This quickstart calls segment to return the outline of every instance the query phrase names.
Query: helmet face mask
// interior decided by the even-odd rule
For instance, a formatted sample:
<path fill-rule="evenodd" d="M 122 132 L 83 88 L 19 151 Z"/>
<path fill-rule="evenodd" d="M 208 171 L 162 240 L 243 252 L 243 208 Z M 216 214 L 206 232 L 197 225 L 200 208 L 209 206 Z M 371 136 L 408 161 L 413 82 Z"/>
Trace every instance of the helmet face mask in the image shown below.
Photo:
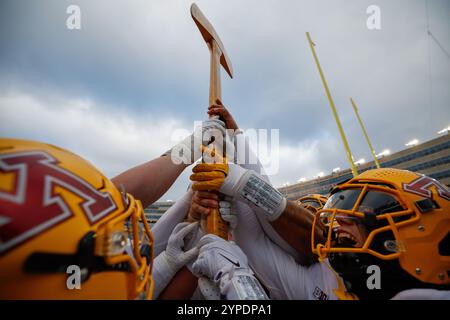
<path fill-rule="evenodd" d="M 450 202 L 444 197 L 446 188 L 433 179 L 409 171 L 394 169 L 376 169 L 364 172 L 359 176 L 335 188 L 323 209 L 316 213 L 313 225 L 311 238 L 313 252 L 322 260 L 329 258 L 336 261 L 353 257 L 353 261 L 360 261 L 362 256 L 373 256 L 368 261 L 386 265 L 387 261 L 397 260 L 402 269 L 412 276 L 424 282 L 442 285 L 449 284 L 450 257 L 439 249 L 450 233 Z M 414 184 L 421 179 L 426 179 L 430 198 L 422 197 L 415 193 L 408 191 L 408 187 L 418 189 Z M 319 243 L 314 235 L 315 224 L 320 222 L 325 225 L 325 241 Z"/>
<path fill-rule="evenodd" d="M 315 220 L 319 219 L 325 224 L 327 237 L 325 243 L 314 243 L 313 252 L 319 255 L 319 258 L 324 259 L 328 253 L 340 252 L 355 253 L 369 253 L 383 260 L 395 259 L 399 256 L 400 252 L 382 252 L 373 248 L 372 243 L 377 235 L 391 230 L 395 238 L 397 228 L 405 224 L 412 223 L 418 219 L 413 210 L 407 208 L 406 204 L 402 205 L 401 195 L 395 190 L 382 186 L 366 184 L 357 184 L 353 183 L 351 188 L 343 188 L 335 191 L 322 210 L 317 213 Z M 377 206 L 370 205 L 375 199 L 379 200 Z M 397 222 L 400 217 L 405 217 L 403 221 Z M 392 241 L 401 241 L 397 237 Z"/>
<path fill-rule="evenodd" d="M 0 290 L 0 298 L 53 299 L 134 299 L 151 298 L 153 290 L 151 271 L 153 256 L 153 239 L 140 201 L 117 189 L 112 182 L 85 160 L 70 152 L 54 146 L 26 140 L 0 139 L 0 215 L 7 222 L 0 226 Z M 71 275 L 68 270 L 71 265 L 81 269 L 81 281 L 79 290 L 70 289 L 67 281 Z"/>

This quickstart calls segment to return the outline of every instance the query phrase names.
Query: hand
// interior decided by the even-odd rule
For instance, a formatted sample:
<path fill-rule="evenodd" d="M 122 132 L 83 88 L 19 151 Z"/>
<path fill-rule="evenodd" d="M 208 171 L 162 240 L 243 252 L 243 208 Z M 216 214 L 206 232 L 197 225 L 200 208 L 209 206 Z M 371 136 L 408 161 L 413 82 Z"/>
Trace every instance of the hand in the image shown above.
<path fill-rule="evenodd" d="M 202 216 L 206 216 L 210 214 L 212 209 L 219 209 L 219 197 L 217 193 L 205 191 L 195 191 L 192 197 L 191 204 L 189 211 L 188 216 L 191 220 L 200 220 Z"/>
<path fill-rule="evenodd" d="M 212 234 L 209 234 L 202 237 L 199 242 L 200 251 L 197 260 L 193 263 L 192 268 L 195 275 L 199 277 L 204 276 L 214 281 L 220 281 L 222 276 L 228 273 L 233 273 L 235 269 L 249 270 L 247 257 L 237 245 Z"/>
<path fill-rule="evenodd" d="M 215 115 L 220 117 L 220 119 L 224 121 L 227 129 L 229 129 L 238 130 L 239 128 L 237 124 L 232 116 L 227 109 L 222 103 L 219 99 L 217 99 L 215 104 L 209 106 L 208 111 L 208 115 L 213 116 Z"/>
<path fill-rule="evenodd" d="M 203 163 L 199 164 L 193 168 L 193 173 L 189 178 L 195 182 L 191 185 L 193 190 L 216 190 L 231 197 L 240 199 L 248 203 L 254 208 L 256 212 L 263 215 L 267 220 L 272 221 L 276 220 L 282 213 L 286 207 L 287 200 L 282 194 L 263 179 L 260 175 L 253 171 L 244 169 L 238 165 L 231 163 Z"/>
<path fill-rule="evenodd" d="M 237 245 L 231 242 L 228 242 L 219 237 L 210 234 L 201 238 L 199 243 L 200 251 L 198 258 L 192 265 L 192 270 L 195 275 L 199 277 L 205 277 L 209 280 L 219 286 L 220 294 L 228 300 L 266 300 L 268 298 L 258 280 L 254 277 L 253 273 L 249 267 L 247 257 Z"/>
<path fill-rule="evenodd" d="M 205 191 L 194 191 L 188 216 L 191 221 L 196 221 L 200 220 L 202 216 L 207 216 L 211 213 L 211 209 L 218 209 L 221 215 L 222 219 L 229 223 L 230 229 L 232 230 L 236 227 L 237 223 L 237 217 L 235 214 L 234 208 L 232 206 L 232 198 L 226 198 L 219 202 L 219 197 L 217 193 Z"/>
<path fill-rule="evenodd" d="M 223 138 L 218 141 L 225 141 L 226 133 L 225 123 L 223 121 L 216 119 L 210 119 L 202 122 L 202 125 L 195 128 L 194 133 L 187 137 L 168 151 L 163 154 L 163 156 L 169 155 L 175 164 L 179 164 L 183 163 L 187 165 L 191 164 L 198 160 L 201 156 L 200 145 L 206 146 L 210 143 L 211 137 L 221 136 Z"/>
<path fill-rule="evenodd" d="M 195 247 L 185 252 L 184 250 L 185 244 L 185 239 L 194 235 L 197 231 L 198 227 L 198 223 L 189 223 L 185 222 L 177 225 L 174 229 L 170 237 L 169 237 L 167 246 L 165 252 L 168 261 L 177 270 L 192 260 L 198 255 L 198 249 L 199 248 Z"/>
<path fill-rule="evenodd" d="M 228 222 L 230 230 L 234 230 L 237 226 L 238 220 L 235 209 L 233 205 L 232 198 L 228 197 L 226 197 L 221 201 L 219 203 L 219 211 L 221 216 L 224 221 Z"/>
<path fill-rule="evenodd" d="M 155 299 L 160 294 L 175 275 L 179 269 L 193 260 L 197 257 L 199 250 L 196 246 L 189 250 L 185 251 L 185 242 L 188 242 L 189 238 L 194 237 L 199 227 L 198 223 L 189 223 L 185 222 L 177 225 L 174 229 L 168 240 L 168 243 L 166 249 L 154 259 L 152 275 L 155 283 L 154 295 Z"/>

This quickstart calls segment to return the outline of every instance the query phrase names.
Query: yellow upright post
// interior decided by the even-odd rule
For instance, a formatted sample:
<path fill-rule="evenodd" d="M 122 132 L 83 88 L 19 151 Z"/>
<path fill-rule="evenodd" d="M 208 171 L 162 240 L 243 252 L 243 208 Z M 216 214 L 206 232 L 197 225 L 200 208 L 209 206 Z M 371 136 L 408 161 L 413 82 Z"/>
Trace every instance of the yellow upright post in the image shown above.
<path fill-rule="evenodd" d="M 309 32 L 306 32 L 307 37 L 312 53 L 318 69 L 329 101 L 333 114 L 341 136 L 346 152 L 349 164 L 352 170 L 353 175 L 355 178 L 358 174 L 356 167 L 353 161 L 350 149 L 348 144 L 340 121 L 337 112 L 332 98 L 327 84 L 321 67 L 316 54 L 314 47 L 315 45 L 311 39 Z"/>
<path fill-rule="evenodd" d="M 350 99 L 351 103 L 355 112 L 361 127 L 368 145 L 372 154 L 375 164 L 377 168 L 380 168 L 380 165 L 377 159 L 376 154 L 370 140 L 368 135 L 366 131 L 362 121 L 360 117 L 358 109 L 353 99 L 351 97 Z"/>

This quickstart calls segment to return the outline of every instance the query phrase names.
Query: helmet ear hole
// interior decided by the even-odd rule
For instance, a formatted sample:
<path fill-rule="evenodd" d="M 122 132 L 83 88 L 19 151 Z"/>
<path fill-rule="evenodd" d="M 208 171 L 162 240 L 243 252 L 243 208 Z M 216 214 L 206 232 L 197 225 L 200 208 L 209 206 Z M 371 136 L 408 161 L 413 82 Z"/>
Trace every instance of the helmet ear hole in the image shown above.
<path fill-rule="evenodd" d="M 441 256 L 450 256 L 450 231 L 440 242 L 438 246 L 439 251 L 438 251 Z"/>
<path fill-rule="evenodd" d="M 415 202 L 416 207 L 422 212 L 420 213 L 425 213 L 435 209 L 439 208 L 439 205 L 434 201 L 428 198 L 420 200 L 419 200 Z"/>

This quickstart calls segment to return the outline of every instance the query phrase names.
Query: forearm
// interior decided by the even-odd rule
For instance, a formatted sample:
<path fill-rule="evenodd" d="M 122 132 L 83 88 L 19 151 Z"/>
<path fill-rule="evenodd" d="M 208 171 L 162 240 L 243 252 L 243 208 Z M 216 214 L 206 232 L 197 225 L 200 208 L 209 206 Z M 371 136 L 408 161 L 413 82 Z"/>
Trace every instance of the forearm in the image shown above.
<path fill-rule="evenodd" d="M 287 201 L 286 207 L 280 217 L 270 223 L 280 236 L 299 252 L 305 260 L 310 263 L 315 262 L 317 258 L 312 254 L 311 245 L 311 234 L 314 217 L 313 213 L 291 201 Z M 322 240 L 323 234 L 319 226 L 315 231 L 316 239 Z"/>
<path fill-rule="evenodd" d="M 122 184 L 126 191 L 141 201 L 144 208 L 159 199 L 171 186 L 187 165 L 183 164 L 174 164 L 171 160 L 170 156 L 163 156 L 137 166 L 126 171 L 113 178 L 112 181 L 119 189 Z"/>
<path fill-rule="evenodd" d="M 192 296 L 197 286 L 198 282 L 198 278 L 191 273 L 187 267 L 182 267 L 177 273 L 172 279 L 172 280 L 161 293 L 157 299 L 164 300 L 189 300 Z"/>

